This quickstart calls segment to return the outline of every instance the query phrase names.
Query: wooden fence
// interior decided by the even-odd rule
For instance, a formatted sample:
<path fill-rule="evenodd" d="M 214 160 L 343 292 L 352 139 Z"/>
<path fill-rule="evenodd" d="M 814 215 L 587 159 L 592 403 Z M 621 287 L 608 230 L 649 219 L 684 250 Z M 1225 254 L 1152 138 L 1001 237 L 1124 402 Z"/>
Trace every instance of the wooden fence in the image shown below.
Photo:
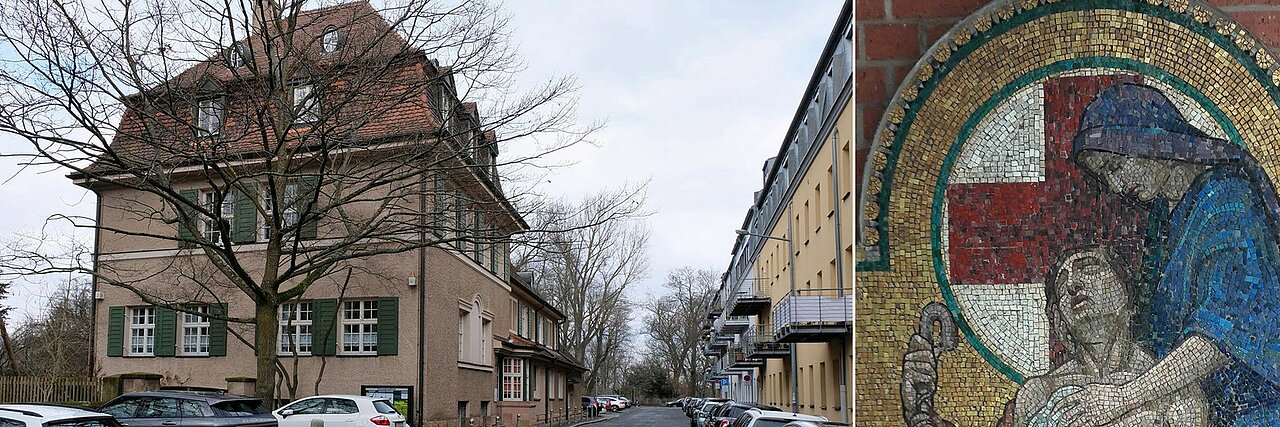
<path fill-rule="evenodd" d="M 108 392 L 109 387 L 104 386 L 104 382 L 102 378 L 72 377 L 57 378 L 30 376 L 0 376 L 0 403 L 23 402 L 80 403 L 100 402 L 109 397 Z"/>

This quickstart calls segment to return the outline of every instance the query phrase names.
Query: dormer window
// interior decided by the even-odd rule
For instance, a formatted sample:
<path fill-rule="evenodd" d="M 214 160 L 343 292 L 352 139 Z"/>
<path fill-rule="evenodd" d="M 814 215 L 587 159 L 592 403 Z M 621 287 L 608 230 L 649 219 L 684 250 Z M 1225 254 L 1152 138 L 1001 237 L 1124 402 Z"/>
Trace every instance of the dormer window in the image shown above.
<path fill-rule="evenodd" d="M 199 136 L 210 136 L 220 134 L 225 117 L 222 99 L 206 99 L 198 102 L 197 115 L 197 131 Z"/>
<path fill-rule="evenodd" d="M 341 44 L 342 39 L 341 34 L 336 27 L 328 26 L 322 34 L 321 41 L 322 49 L 324 53 L 333 53 L 337 51 Z"/>
<path fill-rule="evenodd" d="M 314 86 L 310 84 L 302 84 L 293 87 L 292 92 L 292 101 L 295 114 L 295 123 L 310 123 L 316 121 L 320 115 L 319 102 L 319 96 L 314 91 Z"/>
<path fill-rule="evenodd" d="M 226 53 L 228 65 L 231 68 L 239 68 L 245 66 L 250 55 L 250 51 L 248 45 L 243 42 L 236 42 Z"/>

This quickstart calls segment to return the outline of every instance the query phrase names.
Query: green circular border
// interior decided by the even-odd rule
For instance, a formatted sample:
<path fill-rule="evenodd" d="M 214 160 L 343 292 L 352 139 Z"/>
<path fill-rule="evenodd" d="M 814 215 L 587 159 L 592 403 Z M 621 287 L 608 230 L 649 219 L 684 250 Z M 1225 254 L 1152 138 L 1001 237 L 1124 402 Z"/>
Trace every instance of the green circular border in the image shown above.
<path fill-rule="evenodd" d="M 942 163 L 932 202 L 931 225 L 931 241 L 935 271 L 943 298 L 969 343 L 982 355 L 985 360 L 1003 374 L 1018 383 L 1024 382 L 1025 378 L 991 351 L 978 339 L 959 306 L 946 275 L 941 242 L 941 210 L 951 172 L 963 147 L 980 122 L 994 109 L 1014 94 L 1026 87 L 1063 72 L 1082 69 L 1105 68 L 1128 71 L 1156 79 L 1178 90 L 1199 104 L 1225 132 L 1229 140 L 1243 147 L 1243 141 L 1233 123 L 1228 120 L 1225 114 L 1202 93 L 1180 78 L 1152 65 L 1128 59 L 1108 57 L 1089 57 L 1059 61 L 1033 70 L 1008 83 L 975 110 L 965 122 Z"/>

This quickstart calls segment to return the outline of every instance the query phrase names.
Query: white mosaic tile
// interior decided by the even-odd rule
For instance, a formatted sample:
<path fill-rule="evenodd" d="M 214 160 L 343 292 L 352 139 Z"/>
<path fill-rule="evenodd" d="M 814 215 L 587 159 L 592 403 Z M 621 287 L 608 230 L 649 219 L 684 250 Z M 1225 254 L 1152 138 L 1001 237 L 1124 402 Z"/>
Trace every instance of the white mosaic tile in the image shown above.
<path fill-rule="evenodd" d="M 1043 182 L 1045 174 L 1044 92 L 1041 84 L 1034 84 L 1022 89 L 1004 101 L 983 118 L 965 143 L 950 176 L 950 183 L 956 184 L 975 183 Z"/>
<path fill-rule="evenodd" d="M 965 318 L 981 342 L 999 358 L 1023 376 L 1041 375 L 1049 371 L 1049 358 L 1048 320 L 1045 309 L 1046 302 L 1043 283 L 1027 284 L 974 284 L 952 285 L 951 289 Z"/>

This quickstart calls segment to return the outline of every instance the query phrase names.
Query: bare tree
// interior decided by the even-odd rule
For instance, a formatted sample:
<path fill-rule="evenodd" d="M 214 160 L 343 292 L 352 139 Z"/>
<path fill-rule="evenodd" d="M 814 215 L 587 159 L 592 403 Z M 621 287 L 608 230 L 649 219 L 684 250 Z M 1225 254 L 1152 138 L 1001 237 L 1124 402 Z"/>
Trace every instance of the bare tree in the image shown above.
<path fill-rule="evenodd" d="M 48 379 L 71 376 L 90 376 L 90 336 L 92 332 L 91 293 L 87 277 L 80 276 L 57 283 L 55 295 L 51 295 L 43 310 L 26 318 L 14 331 L 14 354 L 22 367 L 18 374 L 35 376 Z"/>
<path fill-rule="evenodd" d="M 255 304 L 252 317 L 209 314 L 242 327 L 228 329 L 247 345 L 261 349 L 277 349 L 278 334 L 253 332 L 278 330 L 280 305 L 299 298 L 316 284 L 336 282 L 367 258 L 446 246 L 503 257 L 510 236 L 528 228 L 521 216 L 538 214 L 542 206 L 529 195 L 504 191 L 498 170 L 545 166 L 545 156 L 583 141 L 597 128 L 576 126 L 573 80 L 557 78 L 529 92 L 516 92 L 513 78 L 521 67 L 508 40 L 506 16 L 483 0 L 392 1 L 380 9 L 364 2 L 317 9 L 309 1 L 242 0 L 61 2 L 54 0 L 11 0 L 0 7 L 0 40 L 17 56 L 0 67 L 0 132 L 27 142 L 26 148 L 0 154 L 21 157 L 32 171 L 66 170 L 77 183 L 96 192 L 105 221 L 69 216 L 55 217 L 98 234 L 149 248 L 178 250 L 159 266 L 52 256 L 35 248 L 8 257 L 9 271 L 19 274 L 87 273 L 99 284 L 127 289 L 148 303 L 188 313 L 191 301 L 218 302 L 227 295 L 241 294 Z M 636 261 L 615 246 L 644 243 L 644 235 L 618 229 L 608 233 L 622 236 L 596 252 L 558 264 L 586 276 L 608 305 L 588 308 L 598 316 L 610 310 L 638 270 L 601 271 Z M 274 351 L 257 351 L 257 396 L 274 398 L 279 375 L 287 369 Z M 636 208 L 616 203 L 573 216 L 572 227 L 590 227 Z M 598 333 L 579 322 L 575 336 L 579 356 Z M 572 233 L 562 241 L 593 245 L 592 236 Z M 160 278 L 183 286 L 151 286 Z M 588 234 L 614 229 L 586 228 Z"/>
<path fill-rule="evenodd" d="M 684 388 L 683 392 L 690 395 L 701 395 L 700 387 L 702 383 L 700 376 L 711 361 L 701 353 L 698 346 L 702 333 L 701 326 L 707 305 L 714 298 L 718 283 L 717 276 L 712 270 L 681 267 L 669 272 L 665 282 L 666 294 L 652 297 L 645 304 L 644 332 L 648 338 L 650 356 L 671 369 L 676 382 Z"/>
<path fill-rule="evenodd" d="M 561 202 L 551 203 L 533 219 L 536 228 L 568 231 L 552 233 L 530 233 L 525 235 L 514 262 L 515 268 L 534 272 L 538 278 L 535 282 L 538 291 L 567 315 L 566 324 L 559 344 L 589 368 L 585 382 L 587 390 L 598 390 L 609 373 L 609 369 L 626 365 L 618 361 L 630 339 L 631 302 L 626 295 L 626 289 L 644 277 L 648 270 L 647 257 L 649 230 L 641 218 L 642 198 L 638 189 L 620 189 L 593 194 L 576 203 Z M 617 206 L 630 206 L 623 215 Z M 600 218 L 610 219 L 601 223 Z"/>

